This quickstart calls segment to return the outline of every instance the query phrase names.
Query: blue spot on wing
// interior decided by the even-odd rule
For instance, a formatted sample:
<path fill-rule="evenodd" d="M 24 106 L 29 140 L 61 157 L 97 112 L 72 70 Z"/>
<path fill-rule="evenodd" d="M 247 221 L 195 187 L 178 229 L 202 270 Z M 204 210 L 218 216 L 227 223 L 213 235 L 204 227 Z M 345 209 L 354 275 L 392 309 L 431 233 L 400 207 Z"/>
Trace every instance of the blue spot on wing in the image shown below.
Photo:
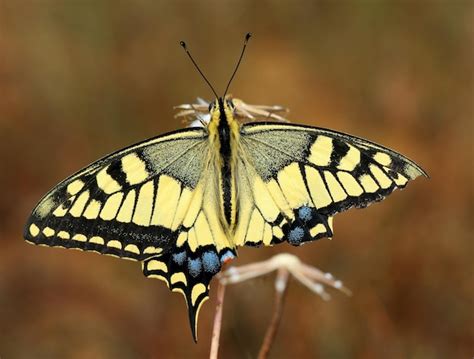
<path fill-rule="evenodd" d="M 292 229 L 291 229 L 288 234 L 288 241 L 290 244 L 297 245 L 301 243 L 305 233 L 304 229 L 301 227 L 296 227 Z"/>
<path fill-rule="evenodd" d="M 194 277 L 196 277 L 201 273 L 202 269 L 202 263 L 200 258 L 194 259 L 188 258 L 188 270 L 190 275 Z"/>
<path fill-rule="evenodd" d="M 186 258 L 186 253 L 185 251 L 181 251 L 183 252 L 176 253 L 172 255 L 174 262 L 175 262 L 179 265 L 181 265 L 185 262 Z"/>
<path fill-rule="evenodd" d="M 204 269 L 204 271 L 211 273 L 216 273 L 219 271 L 220 267 L 220 261 L 218 256 L 215 252 L 210 251 L 206 252 L 202 255 L 202 261 Z"/>
<path fill-rule="evenodd" d="M 229 250 L 222 254 L 220 259 L 221 263 L 223 263 L 227 261 L 235 258 L 235 255 Z"/>
<path fill-rule="evenodd" d="M 304 206 L 300 208 L 299 207 L 298 214 L 299 218 L 304 221 L 307 222 L 311 220 L 313 216 L 312 214 L 312 210 L 310 207 Z"/>

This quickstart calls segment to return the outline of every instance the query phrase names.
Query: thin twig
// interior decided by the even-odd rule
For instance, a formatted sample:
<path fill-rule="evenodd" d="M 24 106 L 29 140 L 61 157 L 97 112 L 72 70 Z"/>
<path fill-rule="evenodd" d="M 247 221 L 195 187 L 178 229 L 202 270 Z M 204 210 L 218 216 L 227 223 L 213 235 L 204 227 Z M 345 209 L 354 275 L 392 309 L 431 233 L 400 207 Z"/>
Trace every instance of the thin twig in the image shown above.
<path fill-rule="evenodd" d="M 276 334 L 278 328 L 281 320 L 284 304 L 284 302 L 287 290 L 289 277 L 289 271 L 285 268 L 281 268 L 277 270 L 277 275 L 275 283 L 275 299 L 271 321 L 268 327 L 261 347 L 258 355 L 258 359 L 265 359 L 267 358 L 274 341 Z"/>
<path fill-rule="evenodd" d="M 220 281 L 218 281 L 216 309 L 214 319 L 212 335 L 211 344 L 210 355 L 210 359 L 217 359 L 218 355 L 220 336 L 222 321 L 223 306 L 224 302 L 225 288 L 227 286 Z"/>
<path fill-rule="evenodd" d="M 238 267 L 231 267 L 218 274 L 219 283 L 217 297 L 216 316 L 215 314 L 210 358 L 216 359 L 218 354 L 222 317 L 222 310 L 225 286 L 229 284 L 237 283 L 267 274 L 277 269 L 277 274 L 275 282 L 275 296 L 272 317 L 266 332 L 258 357 L 260 359 L 266 359 L 268 356 L 275 339 L 280 324 L 283 311 L 285 298 L 290 274 L 296 279 L 312 291 L 320 296 L 324 299 L 329 299 L 329 295 L 325 290 L 325 286 L 329 286 L 350 295 L 350 291 L 344 287 L 342 282 L 333 277 L 330 273 L 325 273 L 314 267 L 309 266 L 303 263 L 294 255 L 287 253 L 280 253 L 267 260 Z"/>

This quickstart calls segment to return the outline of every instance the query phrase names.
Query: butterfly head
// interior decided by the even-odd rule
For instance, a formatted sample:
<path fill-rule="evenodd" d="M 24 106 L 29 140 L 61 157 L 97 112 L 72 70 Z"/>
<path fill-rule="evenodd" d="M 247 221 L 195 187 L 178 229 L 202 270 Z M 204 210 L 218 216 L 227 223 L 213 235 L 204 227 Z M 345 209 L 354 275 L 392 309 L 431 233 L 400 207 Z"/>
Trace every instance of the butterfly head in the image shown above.
<path fill-rule="evenodd" d="M 226 122 L 231 128 L 234 121 L 234 116 L 235 106 L 231 98 L 229 96 L 225 98 L 219 97 L 209 104 L 209 112 L 211 117 L 210 124 L 212 128 L 212 124 L 217 127 L 219 124 L 224 125 Z"/>
<path fill-rule="evenodd" d="M 220 97 L 209 103 L 209 112 L 211 115 L 216 111 L 222 112 L 229 111 L 233 111 L 235 110 L 235 106 L 230 96 L 226 96 L 225 98 Z"/>

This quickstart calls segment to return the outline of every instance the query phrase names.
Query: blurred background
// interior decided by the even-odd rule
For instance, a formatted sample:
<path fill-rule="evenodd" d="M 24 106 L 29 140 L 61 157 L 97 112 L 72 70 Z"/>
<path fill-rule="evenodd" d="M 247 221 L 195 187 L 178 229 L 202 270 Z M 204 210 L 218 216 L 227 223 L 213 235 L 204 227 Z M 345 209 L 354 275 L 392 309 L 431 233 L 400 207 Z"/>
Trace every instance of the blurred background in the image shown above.
<path fill-rule="evenodd" d="M 5 358 L 179 358 L 208 356 L 215 301 L 215 280 L 210 299 L 201 310 L 198 345 L 192 341 L 183 296 L 170 292 L 162 282 L 144 278 L 138 263 L 90 253 L 27 245 L 22 239 L 22 228 L 31 210 L 43 194 L 62 179 L 109 152 L 184 125 L 173 118 L 173 105 L 192 102 L 197 96 L 212 99 L 211 93 L 177 43 L 184 38 L 192 53 L 216 89 L 222 92 L 239 54 L 244 34 L 250 30 L 254 34 L 239 72 L 230 92 L 248 103 L 288 106 L 290 121 L 348 132 L 381 143 L 414 159 L 431 175 L 431 179 L 418 179 L 383 202 L 362 210 L 352 210 L 336 216 L 334 241 L 322 240 L 296 249 L 287 245 L 261 249 L 242 248 L 235 266 L 260 260 L 285 251 L 295 253 L 304 261 L 338 277 L 355 293 L 351 298 L 332 290 L 333 300 L 326 303 L 293 280 L 290 285 L 282 322 L 272 353 L 273 358 L 305 357 L 334 358 L 468 358 L 474 354 L 473 209 L 473 1 L 297 1 L 108 1 L 0 0 L 0 179 L 2 194 L 0 201 L 0 357 Z M 227 288 L 220 353 L 223 358 L 255 358 L 271 314 L 274 275 Z"/>

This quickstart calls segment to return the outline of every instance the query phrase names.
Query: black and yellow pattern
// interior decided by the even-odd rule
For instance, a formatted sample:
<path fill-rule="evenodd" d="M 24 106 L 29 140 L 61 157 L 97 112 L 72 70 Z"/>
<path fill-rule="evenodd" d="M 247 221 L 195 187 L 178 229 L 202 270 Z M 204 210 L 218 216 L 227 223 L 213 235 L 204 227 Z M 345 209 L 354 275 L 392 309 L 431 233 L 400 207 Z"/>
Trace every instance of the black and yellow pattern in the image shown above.
<path fill-rule="evenodd" d="M 234 105 L 231 100 L 217 99 L 210 108 L 211 120 L 207 127 L 181 130 L 148 140 L 103 158 L 62 182 L 45 196 L 35 208 L 25 228 L 24 237 L 33 244 L 88 250 L 142 262 L 144 275 L 164 280 L 171 290 L 181 292 L 186 299 L 193 335 L 195 339 L 199 309 L 208 296 L 210 282 L 223 263 L 236 256 L 236 247 L 246 245 L 271 245 L 285 241 L 293 245 L 333 235 L 333 215 L 353 207 L 364 207 L 387 196 L 395 189 L 405 187 L 408 181 L 426 173 L 413 162 L 393 151 L 365 140 L 333 131 L 305 126 L 276 123 L 241 123 L 234 118 Z"/>

